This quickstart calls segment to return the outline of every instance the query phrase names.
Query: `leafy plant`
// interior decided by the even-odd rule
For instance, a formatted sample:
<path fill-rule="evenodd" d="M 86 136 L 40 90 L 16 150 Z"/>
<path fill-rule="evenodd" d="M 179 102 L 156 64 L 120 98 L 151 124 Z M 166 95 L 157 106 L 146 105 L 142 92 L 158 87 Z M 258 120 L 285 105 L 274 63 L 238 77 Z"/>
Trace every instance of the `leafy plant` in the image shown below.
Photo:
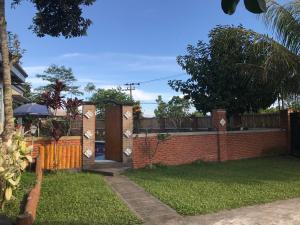
<path fill-rule="evenodd" d="M 76 118 L 80 115 L 79 108 L 82 104 L 82 101 L 77 98 L 64 100 L 65 96 L 62 95 L 62 93 L 65 89 L 66 86 L 64 82 L 57 79 L 53 83 L 49 85 L 51 87 L 50 91 L 43 93 L 41 97 L 42 101 L 41 102 L 46 105 L 50 108 L 54 110 L 55 117 L 58 109 L 67 109 L 67 118 L 69 121 L 68 136 L 70 132 L 70 128 L 71 120 Z M 53 164 L 54 169 L 57 169 L 58 163 L 57 143 L 64 133 L 65 127 L 63 123 L 56 118 L 52 118 L 49 123 L 50 127 L 50 133 L 53 139 L 55 140 L 54 145 L 54 166 Z"/>
<path fill-rule="evenodd" d="M 65 101 L 64 102 L 64 106 L 67 112 L 67 119 L 69 124 L 68 135 L 70 135 L 71 129 L 71 124 L 72 120 L 74 120 L 80 116 L 81 114 L 79 110 L 79 107 L 82 105 L 83 101 L 77 98 L 71 99 L 73 98 L 69 98 Z"/>
<path fill-rule="evenodd" d="M 209 33 L 209 43 L 205 43 L 201 41 L 195 46 L 188 46 L 186 55 L 180 56 L 177 58 L 179 64 L 191 77 L 186 81 L 179 80 L 169 81 L 170 86 L 177 91 L 181 91 L 186 97 L 191 99 L 197 110 L 205 114 L 217 108 L 223 108 L 227 110 L 229 116 L 246 112 L 256 112 L 262 109 L 267 108 L 273 104 L 279 96 L 283 96 L 290 93 L 297 93 L 299 90 L 299 78 L 298 73 L 300 66 L 300 62 L 298 57 L 276 42 L 268 37 L 246 29 L 242 26 L 218 26 Z"/>
<path fill-rule="evenodd" d="M 266 1 L 267 0 L 244 0 L 244 3 L 247 10 L 253 13 L 258 14 L 265 12 L 267 10 Z M 222 0 L 221 3 L 222 8 L 225 13 L 231 15 L 235 12 L 240 0 Z"/>
<path fill-rule="evenodd" d="M 128 94 L 123 91 L 121 87 L 117 87 L 119 88 L 105 89 L 100 88 L 98 89 L 94 89 L 92 95 L 89 100 L 96 105 L 97 111 L 97 118 L 102 119 L 104 118 L 105 111 L 105 107 L 113 103 L 122 104 L 135 104 L 139 105 L 138 103 L 132 100 L 132 98 Z M 90 84 L 85 89 L 89 89 Z"/>
<path fill-rule="evenodd" d="M 152 169 L 154 168 L 153 164 L 153 160 L 157 152 L 160 145 L 161 144 L 170 138 L 170 134 L 162 133 L 158 133 L 156 137 L 155 149 L 151 147 L 151 143 L 148 136 L 148 132 L 146 130 L 145 137 L 145 143 L 144 148 L 145 152 L 147 155 L 149 159 L 149 168 Z"/>
<path fill-rule="evenodd" d="M 177 128 L 181 128 L 183 118 L 187 117 L 191 114 L 189 113 L 190 107 L 190 103 L 188 99 L 182 98 L 178 96 L 173 96 L 171 100 L 168 102 L 164 102 L 161 96 L 157 96 L 159 97 L 156 99 L 157 105 L 157 107 L 154 112 L 156 117 L 160 120 L 169 119 L 173 126 Z"/>
<path fill-rule="evenodd" d="M 44 86 L 40 86 L 34 90 L 39 93 L 52 91 L 54 90 L 54 86 L 53 85 L 57 80 L 62 82 L 64 85 L 62 89 L 64 93 L 73 95 L 77 96 L 79 95 L 83 95 L 83 94 L 79 89 L 80 87 L 74 84 L 77 80 L 73 73 L 73 72 L 72 68 L 67 68 L 64 66 L 51 65 L 41 74 L 37 74 L 36 77 L 41 79 L 44 81 L 48 82 L 48 84 Z"/>
<path fill-rule="evenodd" d="M 287 48 L 294 53 L 298 55 L 300 54 L 300 7 L 299 0 L 280 1 L 272 0 L 267 0 L 268 9 L 267 9 L 266 13 L 261 16 L 267 26 L 271 28 L 274 32 L 277 38 L 276 39 L 283 45 Z"/>
<path fill-rule="evenodd" d="M 26 168 L 31 161 L 32 163 L 32 159 L 30 154 L 33 146 L 27 147 L 25 140 L 24 135 L 21 130 L 17 130 L 13 135 L 12 141 L 9 146 L 6 153 L 0 154 L 0 193 L 1 209 L 4 209 L 5 202 L 9 201 L 13 199 L 13 191 L 18 187 L 21 177 L 22 173 Z"/>

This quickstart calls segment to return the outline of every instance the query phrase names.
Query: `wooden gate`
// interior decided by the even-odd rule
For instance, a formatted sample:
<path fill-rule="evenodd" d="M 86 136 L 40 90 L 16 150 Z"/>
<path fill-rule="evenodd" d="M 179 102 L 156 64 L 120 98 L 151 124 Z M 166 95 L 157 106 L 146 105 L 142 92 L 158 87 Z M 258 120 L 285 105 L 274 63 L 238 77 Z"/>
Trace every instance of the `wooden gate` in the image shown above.
<path fill-rule="evenodd" d="M 105 158 L 108 160 L 113 160 L 118 162 L 122 162 L 122 106 L 118 105 L 114 106 L 108 106 L 106 107 L 105 116 Z"/>
<path fill-rule="evenodd" d="M 292 113 L 290 114 L 291 130 L 291 151 L 292 155 L 296 156 L 300 156 L 300 113 Z"/>

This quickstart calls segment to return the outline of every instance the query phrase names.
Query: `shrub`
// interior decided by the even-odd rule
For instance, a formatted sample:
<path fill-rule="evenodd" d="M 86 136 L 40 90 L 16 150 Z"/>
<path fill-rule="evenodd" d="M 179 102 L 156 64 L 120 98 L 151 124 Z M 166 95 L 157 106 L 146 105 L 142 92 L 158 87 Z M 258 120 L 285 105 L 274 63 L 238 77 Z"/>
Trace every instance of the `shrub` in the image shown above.
<path fill-rule="evenodd" d="M 13 199 L 13 192 L 19 185 L 22 173 L 26 168 L 32 160 L 30 155 L 32 147 L 27 147 L 25 140 L 24 135 L 21 130 L 17 130 L 13 135 L 12 142 L 6 152 L 4 152 L 2 147 L 0 143 L 0 145 L 2 152 L 0 156 L 0 204 L 2 211 L 4 208 L 5 202 Z"/>

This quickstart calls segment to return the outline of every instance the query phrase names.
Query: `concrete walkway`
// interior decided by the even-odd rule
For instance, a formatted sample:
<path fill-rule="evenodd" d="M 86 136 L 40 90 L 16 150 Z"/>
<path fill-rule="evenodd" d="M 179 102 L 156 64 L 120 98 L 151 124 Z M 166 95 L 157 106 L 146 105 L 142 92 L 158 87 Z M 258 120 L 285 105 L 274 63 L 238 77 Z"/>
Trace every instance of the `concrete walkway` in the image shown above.
<path fill-rule="evenodd" d="M 144 221 L 146 225 L 300 225 L 300 198 L 275 202 L 267 204 L 240 208 L 207 215 L 182 217 L 174 210 L 157 199 L 148 193 L 124 176 L 116 176 L 112 177 L 105 177 L 106 180 L 116 192 L 126 203 L 130 209 L 134 212 Z"/>
<path fill-rule="evenodd" d="M 183 219 L 177 212 L 154 197 L 150 194 L 144 191 L 143 189 L 132 182 L 125 176 L 114 176 L 110 177 L 105 177 L 106 180 L 111 186 L 121 197 L 132 211 L 136 213 L 138 217 L 139 217 L 148 225 L 170 224 L 175 224 Z"/>
<path fill-rule="evenodd" d="M 185 224 L 190 225 L 254 225 L 300 225 L 300 199 L 292 199 L 290 200 L 279 201 L 267 204 L 255 206 L 246 207 L 222 212 L 218 213 L 201 216 L 185 217 Z"/>

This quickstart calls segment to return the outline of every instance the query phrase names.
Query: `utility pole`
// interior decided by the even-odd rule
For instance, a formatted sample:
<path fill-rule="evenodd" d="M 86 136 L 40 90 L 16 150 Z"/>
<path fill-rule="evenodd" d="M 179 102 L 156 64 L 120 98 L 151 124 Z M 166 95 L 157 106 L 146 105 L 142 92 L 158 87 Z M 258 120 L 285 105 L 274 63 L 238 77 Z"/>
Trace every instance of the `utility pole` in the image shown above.
<path fill-rule="evenodd" d="M 129 91 L 130 93 L 130 97 L 132 101 L 133 97 L 132 91 L 136 89 L 135 85 L 136 86 L 138 86 L 141 84 L 139 83 L 127 83 L 123 85 L 127 86 L 126 87 L 125 91 Z"/>

